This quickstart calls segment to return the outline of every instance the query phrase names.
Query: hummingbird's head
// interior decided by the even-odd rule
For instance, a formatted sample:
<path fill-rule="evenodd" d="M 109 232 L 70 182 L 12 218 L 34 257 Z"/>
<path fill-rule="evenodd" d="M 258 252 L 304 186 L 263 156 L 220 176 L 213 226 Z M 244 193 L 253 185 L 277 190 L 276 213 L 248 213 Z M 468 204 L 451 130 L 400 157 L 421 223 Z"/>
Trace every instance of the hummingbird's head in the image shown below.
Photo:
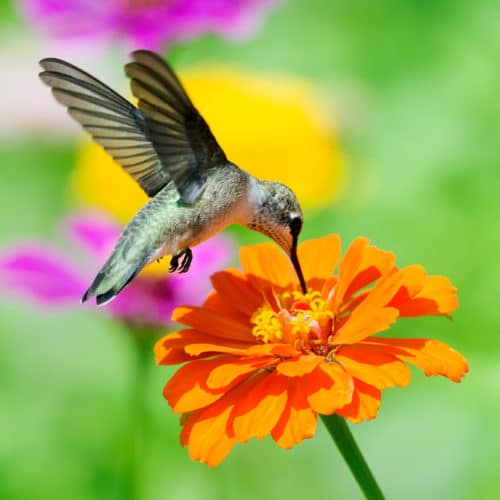
<path fill-rule="evenodd" d="M 306 293 L 306 287 L 305 282 L 297 255 L 298 238 L 303 225 L 303 213 L 296 196 L 290 188 L 283 184 L 275 182 L 252 179 L 249 195 L 250 203 L 252 209 L 248 227 L 265 235 L 274 240 L 288 255 L 296 271 L 303 292 Z"/>

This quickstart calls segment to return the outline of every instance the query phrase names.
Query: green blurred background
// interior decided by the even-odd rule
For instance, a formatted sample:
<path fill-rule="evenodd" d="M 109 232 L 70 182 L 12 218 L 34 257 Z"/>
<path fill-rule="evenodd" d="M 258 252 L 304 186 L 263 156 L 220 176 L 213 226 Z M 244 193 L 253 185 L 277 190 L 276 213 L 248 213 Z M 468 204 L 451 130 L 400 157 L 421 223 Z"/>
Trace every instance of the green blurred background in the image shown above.
<path fill-rule="evenodd" d="M 388 0 L 380 1 L 288 0 L 270 15 L 256 38 L 233 45 L 209 35 L 172 50 L 172 56 L 181 66 L 204 60 L 231 62 L 262 72 L 285 72 L 310 78 L 330 99 L 336 112 L 348 177 L 343 194 L 331 207 L 309 213 L 303 236 L 310 237 L 337 231 L 346 243 L 359 234 L 367 236 L 379 247 L 395 251 L 399 264 L 422 263 L 430 273 L 448 275 L 459 290 L 460 307 L 451 322 L 438 317 L 399 322 L 393 335 L 436 338 L 451 344 L 468 358 L 471 370 L 460 385 L 441 378 L 429 379 L 415 370 L 410 388 L 386 390 L 378 418 L 352 428 L 388 499 L 496 499 L 500 490 L 498 423 L 500 419 L 500 372 L 496 337 L 500 324 L 497 301 L 500 278 L 498 219 L 500 211 L 498 150 L 500 130 L 500 2 L 493 0 Z M 131 426 L 131 373 L 134 354 L 122 328 L 107 317 L 86 311 L 46 313 L 5 297 L 0 306 L 0 499 L 123 499 L 125 458 Z M 191 461 L 178 442 L 179 426 L 160 393 L 171 369 L 151 367 L 146 387 L 148 432 L 141 456 L 142 499 L 246 499 L 361 498 L 358 488 L 320 423 L 316 437 L 285 453 L 270 440 L 239 445 L 216 470 Z M 0 139 L 0 244 L 4 246 L 23 237 L 53 239 L 59 219 L 68 210 L 67 181 L 74 164 L 75 140 L 3 130 Z M 2 55 L 30 29 L 18 18 L 9 2 L 0 2 Z M 261 240 L 248 232 L 237 232 L 240 242 Z M 5 102 L 20 89 L 0 87 Z M 12 61 L 1 69 L 1 73 L 12 71 Z M 38 69 L 33 55 L 33 75 Z M 306 168 L 314 176 L 314 164 Z"/>

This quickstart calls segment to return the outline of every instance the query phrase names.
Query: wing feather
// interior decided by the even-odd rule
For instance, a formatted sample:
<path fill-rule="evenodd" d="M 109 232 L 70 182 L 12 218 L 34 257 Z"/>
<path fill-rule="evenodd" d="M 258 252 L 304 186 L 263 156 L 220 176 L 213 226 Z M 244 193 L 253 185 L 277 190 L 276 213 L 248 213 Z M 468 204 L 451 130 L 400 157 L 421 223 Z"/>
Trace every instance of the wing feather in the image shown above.
<path fill-rule="evenodd" d="M 66 107 L 69 113 L 91 136 L 99 144 L 137 181 L 149 196 L 153 196 L 170 181 L 169 173 L 163 168 L 147 132 L 143 113 L 116 92 L 86 72 L 60 59 L 48 58 L 39 62 L 43 70 L 40 74 L 42 81 L 51 87 L 53 94 L 57 101 Z"/>
<path fill-rule="evenodd" d="M 149 196 L 153 196 L 172 179 L 185 203 L 194 203 L 203 191 L 209 169 L 221 166 L 228 160 L 204 120 L 193 105 L 177 76 L 164 60 L 156 54 L 145 50 L 132 52 L 133 62 L 126 65 L 125 70 L 131 81 L 131 89 L 138 102 L 138 109 L 109 87 L 81 69 L 62 60 L 53 58 L 43 59 L 40 63 L 43 70 L 39 77 L 50 87 L 57 101 L 66 107 L 69 113 L 141 186 Z"/>
<path fill-rule="evenodd" d="M 147 133 L 161 161 L 162 166 L 174 182 L 184 202 L 193 203 L 199 198 L 205 186 L 208 170 L 222 165 L 227 161 L 224 153 L 216 141 L 208 126 L 191 102 L 177 76 L 162 58 L 156 54 L 145 50 L 132 52 L 133 61 L 125 66 L 125 70 L 131 81 L 131 91 L 138 100 L 138 106 L 145 116 Z"/>

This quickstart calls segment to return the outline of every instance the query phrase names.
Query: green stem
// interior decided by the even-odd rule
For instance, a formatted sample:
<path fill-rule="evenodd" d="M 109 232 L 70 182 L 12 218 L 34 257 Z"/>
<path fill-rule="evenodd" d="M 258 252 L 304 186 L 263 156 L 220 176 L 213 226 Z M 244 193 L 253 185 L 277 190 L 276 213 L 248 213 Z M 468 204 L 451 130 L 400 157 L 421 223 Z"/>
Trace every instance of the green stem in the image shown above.
<path fill-rule="evenodd" d="M 132 340 L 131 345 L 133 349 L 134 365 L 131 371 L 131 386 L 130 415 L 131 429 L 127 446 L 128 452 L 128 456 L 125 481 L 126 487 L 126 497 L 130 500 L 139 500 L 142 496 L 143 464 L 145 460 L 146 422 L 147 418 L 146 406 L 146 402 L 148 371 L 148 366 L 152 359 L 152 346 L 147 335 L 142 331 L 135 328 L 131 327 L 129 331 L 129 336 Z"/>
<path fill-rule="evenodd" d="M 334 414 L 332 415 L 321 415 L 322 419 L 341 454 L 354 476 L 356 481 L 368 500 L 384 500 L 384 497 L 360 450 L 357 445 L 351 432 L 344 418 Z"/>

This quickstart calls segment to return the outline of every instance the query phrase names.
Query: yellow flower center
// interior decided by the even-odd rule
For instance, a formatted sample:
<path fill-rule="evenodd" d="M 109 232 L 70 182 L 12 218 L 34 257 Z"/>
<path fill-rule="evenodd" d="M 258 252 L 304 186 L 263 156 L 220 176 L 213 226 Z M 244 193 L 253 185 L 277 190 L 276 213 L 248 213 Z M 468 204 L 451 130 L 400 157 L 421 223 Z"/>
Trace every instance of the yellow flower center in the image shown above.
<path fill-rule="evenodd" d="M 253 325 L 252 333 L 261 343 L 284 343 L 291 344 L 297 349 L 307 353 L 313 352 L 320 355 L 326 355 L 333 347 L 332 341 L 334 326 L 334 313 L 328 309 L 327 304 L 319 291 L 311 291 L 306 294 L 296 291 L 286 291 L 279 297 L 273 294 L 267 302 L 252 314 L 251 321 Z"/>

